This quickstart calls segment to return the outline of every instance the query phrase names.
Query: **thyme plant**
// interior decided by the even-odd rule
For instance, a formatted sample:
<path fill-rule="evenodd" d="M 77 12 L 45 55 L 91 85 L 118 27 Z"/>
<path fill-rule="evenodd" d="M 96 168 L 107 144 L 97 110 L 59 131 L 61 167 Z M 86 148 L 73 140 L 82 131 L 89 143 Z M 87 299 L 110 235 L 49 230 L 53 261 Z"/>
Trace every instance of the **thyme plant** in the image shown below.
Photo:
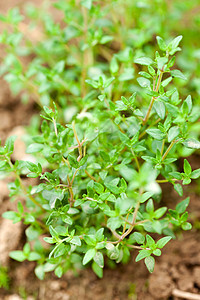
<path fill-rule="evenodd" d="M 46 272 L 54 271 L 59 278 L 69 269 L 76 270 L 90 264 L 97 276 L 103 277 L 104 260 L 124 263 L 128 262 L 132 250 L 137 251 L 136 262 L 143 259 L 149 271 L 153 272 L 156 256 L 160 256 L 162 248 L 174 237 L 177 229 L 190 230 L 192 226 L 188 221 L 188 213 L 189 197 L 178 202 L 174 210 L 160 205 L 161 195 L 160 183 L 171 183 L 179 196 L 183 196 L 183 185 L 188 185 L 192 180 L 200 177 L 200 169 L 192 170 L 188 160 L 184 159 L 183 171 L 179 170 L 177 162 L 183 148 L 200 149 L 200 142 L 192 137 L 191 126 L 198 118 L 190 95 L 182 100 L 176 87 L 173 83 L 174 78 L 185 80 L 184 74 L 176 68 L 174 55 L 180 50 L 181 35 L 167 42 L 157 35 L 158 50 L 154 58 L 135 54 L 131 48 L 112 54 L 106 67 L 92 67 L 91 54 L 92 48 L 98 44 L 103 45 L 111 42 L 112 38 L 101 30 L 97 33 L 93 28 L 87 34 L 88 18 L 100 8 L 92 5 L 92 1 L 81 1 L 83 13 L 81 21 L 84 26 L 83 34 L 87 40 L 81 40 L 81 53 L 83 65 L 81 71 L 71 52 L 67 58 L 63 57 L 63 40 L 69 33 L 47 20 L 49 30 L 54 37 L 37 47 L 36 51 L 40 57 L 35 66 L 32 62 L 25 71 L 16 53 L 9 54 L 7 58 L 8 67 L 10 58 L 15 67 L 14 73 L 6 68 L 6 61 L 4 67 L 6 79 L 16 88 L 16 80 L 20 80 L 20 89 L 33 93 L 37 102 L 41 107 L 47 100 L 47 105 L 43 106 L 41 129 L 34 136 L 30 136 L 27 152 L 35 157 L 35 161 L 12 161 L 15 137 L 9 137 L 0 149 L 0 173 L 16 178 L 9 185 L 11 198 L 23 197 L 25 201 L 18 201 L 17 211 L 7 211 L 2 216 L 15 222 L 24 222 L 27 241 L 22 250 L 11 251 L 10 257 L 19 261 L 29 260 L 38 262 L 34 272 L 42 280 Z M 57 54 L 48 55 L 48 66 L 43 65 L 45 45 L 49 46 L 52 52 L 56 46 Z M 35 178 L 34 184 L 27 187 L 23 177 Z M 137 82 L 128 87 L 134 77 L 135 70 L 138 71 Z M 2 38 L 9 49 L 13 49 L 4 36 Z M 71 22 L 70 16 L 66 13 L 67 22 Z M 16 24 L 20 21 L 15 11 Z M 68 69 L 70 63 L 75 70 Z M 58 6 L 67 5 L 60 1 Z M 75 45 L 69 45 L 71 51 Z M 99 46 L 103 54 L 105 49 Z"/>

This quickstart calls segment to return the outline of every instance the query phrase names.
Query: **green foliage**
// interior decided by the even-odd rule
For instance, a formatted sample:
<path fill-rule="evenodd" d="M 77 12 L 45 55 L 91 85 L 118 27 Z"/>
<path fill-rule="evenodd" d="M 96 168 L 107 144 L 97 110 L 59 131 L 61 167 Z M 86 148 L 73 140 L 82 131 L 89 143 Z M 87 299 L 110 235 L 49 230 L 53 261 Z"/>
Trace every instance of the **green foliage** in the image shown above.
<path fill-rule="evenodd" d="M 10 278 L 9 280 L 8 272 L 6 267 L 0 266 L 0 288 L 3 288 L 7 290 L 9 289 L 9 284 Z"/>
<path fill-rule="evenodd" d="M 43 36 L 39 42 L 33 40 L 19 30 L 23 18 L 18 10 L 14 9 L 8 12 L 7 16 L 1 16 L 1 20 L 10 25 L 12 35 L 6 31 L 1 34 L 1 41 L 7 48 L 7 53 L 1 66 L 1 71 L 14 93 L 22 93 L 24 102 L 33 97 L 42 112 L 36 126 L 31 126 L 27 152 L 36 158 L 32 161 L 12 161 L 15 137 L 8 138 L 4 147 L 0 146 L 0 174 L 15 176 L 15 180 L 9 184 L 10 196 L 14 199 L 23 196 L 26 202 L 18 202 L 17 212 L 9 211 L 2 215 L 15 223 L 21 221 L 27 225 L 26 233 L 27 241 L 22 250 L 11 251 L 10 257 L 18 261 L 38 261 L 34 272 L 41 281 L 47 272 L 53 271 L 59 278 L 69 269 L 79 269 L 90 265 L 97 276 L 102 277 L 105 257 L 118 263 L 127 263 L 132 249 L 139 251 L 135 262 L 143 259 L 149 272 L 153 272 L 156 256 L 161 256 L 161 249 L 175 236 L 174 232 L 180 228 L 187 230 L 191 229 L 186 209 L 189 204 L 189 198 L 178 203 L 175 210 L 159 206 L 162 192 L 159 183 L 170 182 L 179 196 L 183 195 L 183 186 L 200 177 L 200 169 L 192 170 L 188 160 L 184 159 L 183 172 L 179 172 L 177 161 L 185 152 L 200 149 L 198 134 L 193 131 L 199 116 L 198 107 L 189 94 L 186 87 L 182 88 L 188 77 L 180 71 L 174 55 L 181 50 L 182 34 L 172 39 L 169 33 L 162 32 L 162 22 L 160 18 L 149 25 L 148 19 L 156 11 L 156 7 L 151 11 L 152 2 L 143 14 L 138 1 L 127 1 L 127 15 L 124 21 L 127 28 L 127 33 L 116 19 L 121 7 L 126 8 L 120 1 L 111 1 L 107 4 L 101 4 L 97 1 L 59 1 L 53 6 L 64 14 L 62 22 L 55 22 L 54 18 L 43 10 L 39 11 L 30 5 L 26 8 L 31 28 L 41 29 L 39 23 L 43 25 Z M 35 179 L 35 184 L 28 187 L 24 185 L 22 174 Z M 142 28 L 132 28 L 132 12 Z M 30 63 L 25 67 L 22 60 L 24 56 L 34 57 Z M 157 241 L 152 238 L 154 232 L 162 236 Z M 163 3 L 159 7 L 165 14 L 166 8 Z M 38 239 L 43 235 L 46 246 Z M 157 46 L 153 40 L 153 35 L 157 35 Z"/>

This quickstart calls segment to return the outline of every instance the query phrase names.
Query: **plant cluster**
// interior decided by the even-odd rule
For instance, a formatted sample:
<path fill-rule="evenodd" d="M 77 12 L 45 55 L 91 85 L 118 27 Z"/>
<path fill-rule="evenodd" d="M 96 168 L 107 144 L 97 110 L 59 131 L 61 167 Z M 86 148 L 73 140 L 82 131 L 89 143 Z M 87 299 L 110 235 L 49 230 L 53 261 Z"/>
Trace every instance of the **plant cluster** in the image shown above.
<path fill-rule="evenodd" d="M 91 265 L 93 270 L 99 277 L 103 276 L 104 259 L 109 264 L 129 261 L 131 249 L 137 250 L 136 262 L 143 259 L 149 271 L 153 272 L 156 256 L 160 256 L 162 248 L 174 237 L 177 229 L 191 230 L 186 209 L 189 203 L 189 198 L 179 201 L 174 210 L 160 206 L 161 190 L 159 183 L 171 183 L 178 195 L 183 196 L 183 185 L 188 185 L 192 180 L 200 177 L 200 169 L 192 170 L 188 160 L 184 159 L 183 171 L 178 168 L 177 161 L 186 149 L 200 149 L 200 144 L 191 126 L 197 122 L 199 116 L 196 112 L 198 107 L 193 105 L 190 94 L 182 100 L 177 88 L 173 83 L 174 77 L 179 83 L 187 78 L 175 65 L 175 53 L 181 50 L 179 46 L 182 36 L 166 41 L 157 35 L 158 50 L 153 59 L 127 46 L 113 53 L 108 50 L 108 45 L 114 48 L 114 25 L 108 17 L 108 6 L 102 7 L 87 0 L 81 0 L 79 11 L 73 1 L 59 1 L 54 5 L 64 13 L 64 28 L 46 15 L 42 15 L 47 38 L 36 45 L 21 34 L 20 27 L 22 17 L 17 10 L 13 10 L 0 19 L 11 24 L 14 29 L 13 35 L 8 35 L 5 31 L 1 36 L 1 40 L 7 46 L 9 51 L 2 67 L 6 79 L 15 93 L 23 90 L 25 99 L 31 94 L 35 101 L 43 107 L 41 127 L 33 126 L 26 151 L 35 157 L 35 161 L 12 161 L 15 137 L 9 137 L 0 149 L 0 173 L 15 177 L 13 182 L 9 183 L 10 197 L 15 199 L 23 195 L 25 202 L 19 200 L 16 212 L 12 211 L 5 212 L 2 216 L 16 223 L 22 221 L 26 226 L 27 241 L 22 250 L 11 251 L 10 256 L 19 261 L 37 261 L 35 272 L 39 279 L 43 279 L 45 272 L 54 271 L 59 278 L 69 269 L 78 269 L 86 265 Z M 20 57 L 31 53 L 33 48 L 36 57 L 25 69 Z M 35 179 L 35 184 L 26 186 L 23 176 Z M 29 7 L 29 16 L 36 18 L 39 12 Z M 23 46 L 23 37 L 28 45 Z M 21 45 L 16 52 L 16 45 Z"/>

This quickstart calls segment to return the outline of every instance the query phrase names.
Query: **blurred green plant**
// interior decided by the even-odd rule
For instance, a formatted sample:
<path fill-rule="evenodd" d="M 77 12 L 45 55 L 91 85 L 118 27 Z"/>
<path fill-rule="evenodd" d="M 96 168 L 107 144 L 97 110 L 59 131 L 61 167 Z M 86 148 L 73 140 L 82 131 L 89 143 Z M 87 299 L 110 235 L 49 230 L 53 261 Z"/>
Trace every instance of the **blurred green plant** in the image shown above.
<path fill-rule="evenodd" d="M 10 278 L 9 280 L 8 272 L 6 267 L 0 266 L 0 288 L 3 288 L 7 290 L 9 289 L 9 284 Z"/>

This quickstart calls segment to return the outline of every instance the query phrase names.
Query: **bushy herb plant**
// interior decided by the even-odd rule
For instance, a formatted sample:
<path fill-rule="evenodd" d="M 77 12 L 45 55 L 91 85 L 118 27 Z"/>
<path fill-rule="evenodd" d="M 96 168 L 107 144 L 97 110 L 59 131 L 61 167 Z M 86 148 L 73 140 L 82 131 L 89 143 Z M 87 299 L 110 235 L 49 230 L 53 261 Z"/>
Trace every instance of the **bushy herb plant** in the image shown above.
<path fill-rule="evenodd" d="M 41 130 L 35 129 L 35 136 L 30 136 L 27 152 L 35 157 L 35 161 L 12 161 L 15 137 L 9 137 L 0 150 L 1 164 L 1 173 L 16 178 L 9 186 L 11 198 L 24 197 L 25 201 L 18 201 L 18 211 L 7 211 L 2 215 L 15 223 L 21 221 L 25 224 L 27 241 L 22 250 L 11 251 L 10 256 L 19 261 L 37 261 L 36 274 L 42 280 L 46 272 L 54 271 L 59 278 L 69 269 L 77 269 L 89 264 L 99 277 L 103 276 L 104 260 L 127 263 L 132 249 L 138 251 L 136 262 L 143 259 L 149 271 L 153 272 L 156 256 L 161 256 L 161 249 L 175 236 L 174 232 L 179 228 L 190 231 L 191 227 L 186 209 L 189 203 L 189 197 L 179 202 L 173 210 L 159 205 L 161 190 L 159 183 L 171 183 L 179 196 L 183 196 L 183 186 L 200 177 L 200 169 L 193 170 L 185 158 L 182 172 L 178 167 L 177 162 L 183 149 L 200 149 L 200 142 L 192 136 L 191 125 L 197 121 L 198 117 L 190 95 L 182 100 L 172 80 L 186 80 L 184 74 L 176 68 L 174 54 L 180 50 L 181 35 L 166 42 L 161 37 L 157 36 L 159 51 L 156 50 L 154 59 L 144 55 L 141 51 L 134 52 L 130 46 L 115 52 L 108 51 L 107 44 L 114 48 L 114 29 L 105 17 L 109 12 L 107 6 L 92 5 L 92 1 L 80 1 L 81 10 L 79 12 L 73 1 L 60 1 L 55 5 L 64 12 L 66 27 L 53 22 L 49 16 L 43 15 L 47 39 L 35 45 L 26 40 L 28 45 L 16 50 L 16 45 L 21 45 L 22 36 L 20 29 L 21 18 L 18 11 L 12 10 L 7 17 L 0 17 L 6 22 L 12 23 L 14 30 L 12 38 L 5 33 L 0 37 L 10 51 L 6 57 L 2 68 L 15 93 L 23 90 L 24 95 L 31 95 L 39 105 L 43 106 Z M 36 57 L 25 70 L 20 58 L 25 52 L 28 56 L 33 47 Z M 24 177 L 35 178 L 35 184 L 27 186 Z M 29 14 L 35 16 L 37 11 L 29 9 Z M 105 19 L 109 23 L 104 27 Z M 111 31 L 113 35 L 107 34 Z"/>

